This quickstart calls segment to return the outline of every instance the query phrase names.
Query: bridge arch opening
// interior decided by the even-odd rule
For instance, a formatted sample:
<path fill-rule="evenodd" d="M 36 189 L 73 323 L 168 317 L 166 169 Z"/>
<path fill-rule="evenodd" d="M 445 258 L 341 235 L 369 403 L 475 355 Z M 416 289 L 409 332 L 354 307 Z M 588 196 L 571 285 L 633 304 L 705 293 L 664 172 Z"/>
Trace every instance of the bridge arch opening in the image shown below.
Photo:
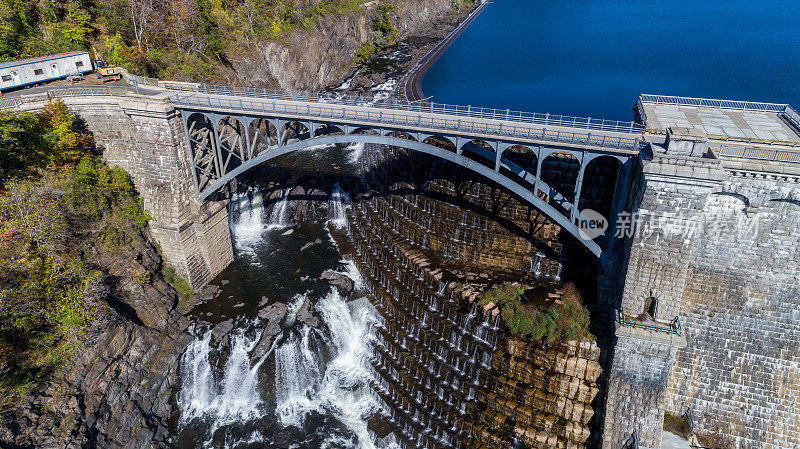
<path fill-rule="evenodd" d="M 340 127 L 335 125 L 329 124 L 325 124 L 320 126 L 316 129 L 314 133 L 314 137 L 326 136 L 331 135 L 345 135 L 344 130 Z"/>
<path fill-rule="evenodd" d="M 276 125 L 268 119 L 259 117 L 255 119 L 251 122 L 248 130 L 251 144 L 251 150 L 250 157 L 253 157 L 261 152 L 278 145 L 278 133 Z"/>
<path fill-rule="evenodd" d="M 434 146 L 447 151 L 455 154 L 457 152 L 457 148 L 454 142 L 450 139 L 446 137 L 439 135 L 435 135 L 424 139 L 422 143 Z"/>
<path fill-rule="evenodd" d="M 394 137 L 402 139 L 416 142 L 418 140 L 415 138 L 410 134 L 406 132 L 402 131 L 392 131 L 385 135 L 388 137 Z"/>
<path fill-rule="evenodd" d="M 363 127 L 359 127 L 350 131 L 349 135 L 380 135 L 380 132 L 373 128 Z"/>
<path fill-rule="evenodd" d="M 466 157 L 487 167 L 493 170 L 495 169 L 495 165 L 496 151 L 495 146 L 483 140 L 476 139 L 465 143 L 462 147 L 462 156 Z"/>
<path fill-rule="evenodd" d="M 522 145 L 513 145 L 506 149 L 502 155 L 503 159 L 500 169 L 502 174 L 516 180 L 533 191 L 535 187 L 535 178 L 537 174 L 538 164 L 538 158 L 537 154 L 532 148 Z M 520 173 L 516 168 L 524 170 L 524 173 Z M 514 167 L 513 172 L 509 167 Z"/>
<path fill-rule="evenodd" d="M 610 220 L 612 212 L 614 196 L 619 181 L 623 163 L 614 157 L 603 155 L 592 159 L 585 165 L 581 183 L 581 189 L 579 193 L 578 210 L 591 209 L 599 213 Z"/>
<path fill-rule="evenodd" d="M 285 145 L 291 144 L 310 137 L 309 126 L 303 122 L 297 121 L 288 121 L 282 126 L 279 134 L 280 138 L 279 140 Z"/>
<path fill-rule="evenodd" d="M 568 152 L 560 151 L 555 151 L 542 160 L 540 179 L 550 187 L 551 191 L 545 191 L 546 201 L 564 215 L 569 217 L 569 212 L 562 203 L 564 200 L 571 203 L 574 201 L 576 192 L 576 184 L 580 169 L 580 162 L 576 156 Z"/>
<path fill-rule="evenodd" d="M 244 138 L 246 130 L 242 122 L 236 118 L 231 116 L 224 116 L 219 121 L 217 125 L 217 130 L 219 138 L 220 149 L 222 156 L 222 171 L 225 172 L 229 170 L 234 169 L 248 159 L 247 150 L 247 145 Z"/>

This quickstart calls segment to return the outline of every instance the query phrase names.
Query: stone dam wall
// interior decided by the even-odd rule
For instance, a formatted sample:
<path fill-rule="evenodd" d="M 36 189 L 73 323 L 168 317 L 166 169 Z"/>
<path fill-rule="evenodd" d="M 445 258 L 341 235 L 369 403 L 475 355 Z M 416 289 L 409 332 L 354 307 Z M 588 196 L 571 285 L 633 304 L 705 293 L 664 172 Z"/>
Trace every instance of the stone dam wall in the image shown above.
<path fill-rule="evenodd" d="M 380 327 L 374 366 L 380 380 L 374 387 L 391 413 L 378 428 L 395 430 L 406 448 L 506 448 L 518 441 L 535 448 L 577 448 L 596 443 L 599 411 L 604 380 L 603 353 L 594 342 L 574 342 L 543 348 L 499 331 L 497 314 L 482 310 L 475 301 L 484 286 L 511 279 L 547 285 L 557 293 L 562 244 L 558 241 L 559 229 L 541 216 L 532 215 L 528 207 L 498 191 L 493 196 L 488 192 L 494 188 L 447 164 L 438 165 L 430 159 L 388 150 L 366 154 L 371 167 L 349 213 L 350 241 L 340 247 L 351 247 L 356 264 L 364 275 L 375 306 L 384 321 Z M 431 176 L 421 192 L 409 181 L 419 176 Z M 532 265 L 531 250 L 540 257 Z M 457 191 L 460 199 L 447 197 Z"/>
<path fill-rule="evenodd" d="M 678 316 L 684 340 L 660 332 L 644 333 L 620 325 L 610 380 L 605 440 L 614 448 L 636 428 L 643 447 L 660 448 L 663 409 L 681 416 L 690 408 L 699 432 L 726 435 L 740 448 L 800 448 L 800 255 L 800 168 L 769 162 L 700 158 L 660 153 L 644 165 L 638 201 L 641 227 L 632 239 L 621 304 L 627 316 L 641 314 L 652 303 L 655 319 L 664 324 Z"/>

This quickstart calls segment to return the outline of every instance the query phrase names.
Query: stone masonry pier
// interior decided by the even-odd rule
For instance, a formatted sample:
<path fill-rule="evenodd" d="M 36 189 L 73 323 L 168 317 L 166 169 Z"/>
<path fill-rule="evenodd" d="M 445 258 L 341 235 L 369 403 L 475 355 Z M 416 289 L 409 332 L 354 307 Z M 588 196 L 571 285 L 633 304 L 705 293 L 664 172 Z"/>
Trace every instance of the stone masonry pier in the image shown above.
<path fill-rule="evenodd" d="M 233 255 L 228 220 L 227 201 L 213 201 L 197 202 L 195 188 L 192 179 L 189 156 L 180 116 L 166 95 L 139 95 L 129 93 L 125 95 L 95 95 L 63 96 L 63 101 L 79 118 L 92 133 L 99 146 L 103 149 L 103 157 L 109 164 L 122 167 L 131 174 L 137 190 L 144 201 L 144 207 L 151 216 L 150 231 L 158 244 L 166 261 L 194 287 L 200 287 L 212 279 L 233 260 Z M 41 110 L 50 99 L 48 94 L 26 95 L 19 109 L 27 111 Z"/>
<path fill-rule="evenodd" d="M 635 209 L 636 230 L 630 238 L 626 273 L 620 281 L 620 317 L 609 385 L 603 447 L 618 448 L 636 429 L 641 448 L 660 448 L 664 410 L 681 415 L 691 408 L 697 430 L 731 437 L 739 448 L 800 448 L 800 261 L 800 155 L 796 112 L 784 105 L 754 104 L 740 105 L 722 101 L 679 98 L 664 102 L 640 101 L 637 110 L 646 125 L 652 153 L 644 157 Z M 645 321 L 652 329 L 641 329 L 639 319 L 644 313 L 653 317 Z"/>

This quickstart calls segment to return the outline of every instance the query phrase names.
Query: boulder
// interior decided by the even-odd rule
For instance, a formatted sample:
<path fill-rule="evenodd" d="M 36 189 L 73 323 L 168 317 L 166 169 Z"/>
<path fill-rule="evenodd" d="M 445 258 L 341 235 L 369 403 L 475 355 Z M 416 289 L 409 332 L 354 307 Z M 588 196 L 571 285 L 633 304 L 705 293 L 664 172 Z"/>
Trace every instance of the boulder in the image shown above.
<path fill-rule="evenodd" d="M 321 279 L 327 280 L 331 286 L 335 287 L 343 296 L 349 295 L 354 290 L 354 281 L 346 275 L 332 270 L 326 270 L 321 274 Z"/>
<path fill-rule="evenodd" d="M 233 319 L 229 319 L 214 326 L 212 330 L 212 340 L 217 343 L 225 344 L 228 339 L 228 335 L 234 326 Z"/>
<path fill-rule="evenodd" d="M 261 310 L 257 316 L 266 322 L 264 330 L 261 335 L 258 342 L 250 354 L 251 363 L 255 363 L 265 355 L 271 347 L 275 339 L 282 332 L 281 323 L 285 317 L 288 310 L 287 304 L 279 303 L 275 303 Z"/>

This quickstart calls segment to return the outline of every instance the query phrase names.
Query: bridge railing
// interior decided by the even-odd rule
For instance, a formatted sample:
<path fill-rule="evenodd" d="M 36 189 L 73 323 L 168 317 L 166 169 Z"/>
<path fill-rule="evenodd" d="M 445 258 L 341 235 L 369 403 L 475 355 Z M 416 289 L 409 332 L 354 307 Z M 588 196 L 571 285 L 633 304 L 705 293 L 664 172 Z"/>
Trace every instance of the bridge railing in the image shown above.
<path fill-rule="evenodd" d="M 229 86 L 209 85 L 204 84 L 200 86 L 199 92 L 212 94 L 242 96 L 281 100 L 287 100 L 373 107 L 388 109 L 397 109 L 407 111 L 445 114 L 463 117 L 511 121 L 543 125 L 629 133 L 639 133 L 645 130 L 642 125 L 632 121 L 620 121 L 578 117 L 543 113 L 536 113 L 499 109 L 452 105 L 427 102 L 411 102 L 397 99 L 352 95 L 338 95 L 327 93 L 298 92 Z"/>
<path fill-rule="evenodd" d="M 671 334 L 682 335 L 682 330 L 680 321 L 678 316 L 676 315 L 670 323 L 666 324 L 653 324 L 628 318 L 620 307 L 617 311 L 617 322 L 622 325 L 627 326 L 660 332 L 663 332 Z"/>
<path fill-rule="evenodd" d="M 650 94 L 641 94 L 639 98 L 640 102 L 645 102 L 661 104 L 670 104 L 688 106 L 713 107 L 718 108 L 748 110 L 766 112 L 770 112 L 783 113 L 789 105 L 785 104 L 768 103 L 758 102 L 713 99 L 657 95 Z"/>
<path fill-rule="evenodd" d="M 150 86 L 159 87 L 159 79 L 146 77 L 141 76 L 129 73 L 126 69 L 120 67 L 120 71 L 124 78 L 130 83 L 136 85 Z"/>
<path fill-rule="evenodd" d="M 800 163 L 800 151 L 783 150 L 759 147 L 727 146 L 722 145 L 716 153 L 719 156 L 771 161 L 789 163 Z"/>
<path fill-rule="evenodd" d="M 120 87 L 101 87 L 96 87 L 75 88 L 53 89 L 46 92 L 52 97 L 67 97 L 90 96 L 125 96 L 129 93 L 127 89 Z"/>
<path fill-rule="evenodd" d="M 18 97 L 13 97 L 15 98 L 9 98 L 0 100 L 0 110 L 9 109 L 11 109 L 17 107 L 22 104 L 22 100 Z"/>
<path fill-rule="evenodd" d="M 329 104 L 317 100 L 318 105 L 299 105 L 245 98 L 236 88 L 236 97 L 223 97 L 199 96 L 192 94 L 172 93 L 172 103 L 178 105 L 242 110 L 246 111 L 279 113 L 329 119 L 361 121 L 374 123 L 378 125 L 394 125 L 424 127 L 437 130 L 496 135 L 518 138 L 537 139 L 560 142 L 637 150 L 641 148 L 642 142 L 634 138 L 605 136 L 590 133 L 570 132 L 543 128 L 539 129 L 523 126 L 463 120 L 457 114 L 446 117 L 394 112 L 391 108 L 376 107 L 369 109 L 354 109 L 338 107 L 339 103 Z M 311 98 L 286 96 L 280 98 L 311 102 Z M 401 111 L 410 112 L 406 108 Z M 427 108 L 423 112 L 431 112 Z"/>

